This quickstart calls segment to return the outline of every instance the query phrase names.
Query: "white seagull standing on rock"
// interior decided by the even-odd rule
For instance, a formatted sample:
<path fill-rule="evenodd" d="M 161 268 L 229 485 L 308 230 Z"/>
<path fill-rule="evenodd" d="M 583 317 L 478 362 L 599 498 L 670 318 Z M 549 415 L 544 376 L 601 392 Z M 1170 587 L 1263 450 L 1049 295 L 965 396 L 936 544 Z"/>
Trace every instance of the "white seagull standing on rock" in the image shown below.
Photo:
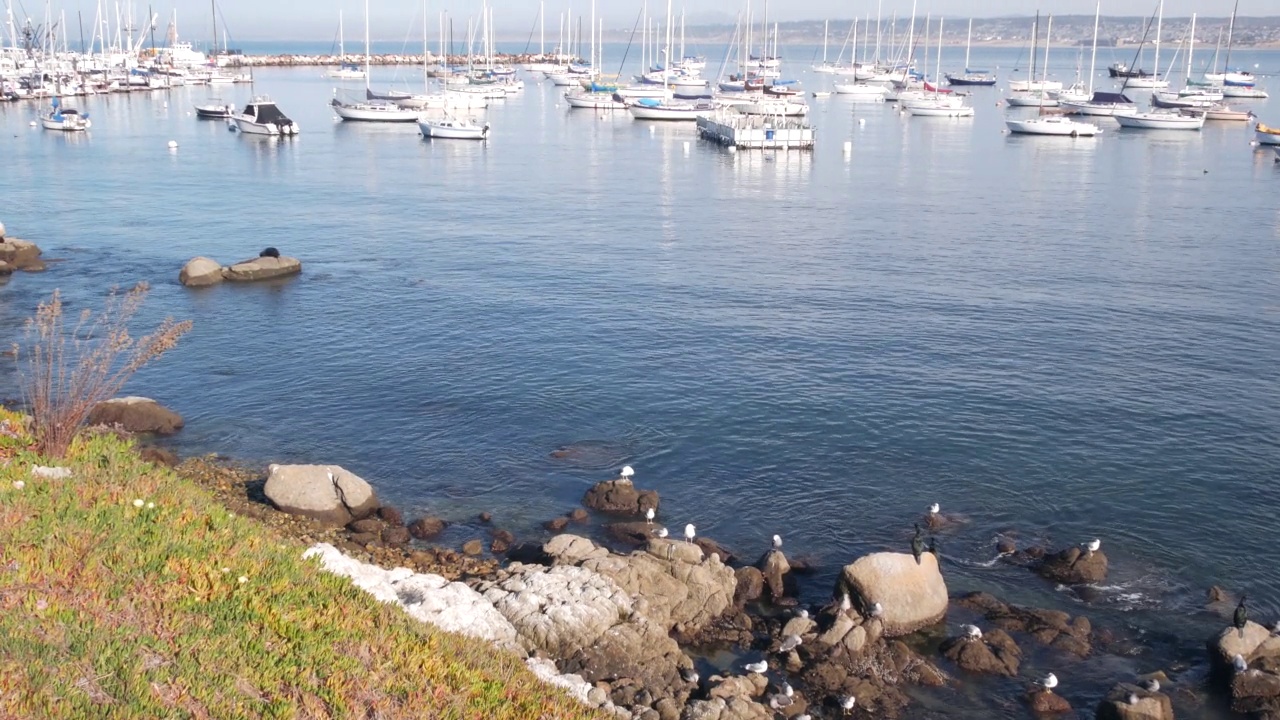
<path fill-rule="evenodd" d="M 645 513 L 646 520 L 646 524 L 652 524 L 655 517 L 656 513 L 654 508 L 648 508 Z"/>
<path fill-rule="evenodd" d="M 883 614 L 883 608 L 880 602 L 876 602 L 871 606 L 870 611 L 870 617 L 881 617 Z"/>
<path fill-rule="evenodd" d="M 1245 672 L 1248 668 L 1248 664 L 1242 654 L 1236 654 L 1233 658 L 1233 666 L 1236 672 Z"/>
<path fill-rule="evenodd" d="M 772 536 L 772 543 L 774 549 L 780 549 L 783 543 L 781 537 L 776 534 Z"/>
<path fill-rule="evenodd" d="M 763 661 L 759 661 L 754 663 L 749 663 L 743 666 L 748 673 L 757 674 L 762 674 L 768 670 L 767 662 Z"/>
<path fill-rule="evenodd" d="M 963 629 L 967 637 L 971 639 L 982 639 L 983 634 L 980 628 L 975 625 L 964 625 L 962 629 Z"/>
<path fill-rule="evenodd" d="M 1101 540 L 1096 538 L 1091 541 L 1085 544 L 1086 549 L 1088 554 L 1091 555 L 1099 550 L 1101 546 Z"/>
<path fill-rule="evenodd" d="M 932 517 L 939 515 L 940 511 L 940 504 L 935 502 L 930 505 L 929 510 L 929 515 Z"/>
<path fill-rule="evenodd" d="M 842 594 L 840 604 L 840 610 L 843 612 L 847 612 L 852 609 L 852 603 L 849 595 L 847 592 Z"/>
<path fill-rule="evenodd" d="M 787 653 L 793 651 L 802 644 L 802 638 L 798 635 L 792 634 L 783 638 L 778 650 L 779 653 Z"/>
<path fill-rule="evenodd" d="M 852 695 L 841 697 L 840 704 L 841 708 L 846 711 L 849 711 L 855 708 L 856 704 L 856 698 Z"/>
<path fill-rule="evenodd" d="M 669 531 L 664 526 L 658 530 L 657 535 L 660 538 L 665 538 L 669 536 Z"/>
<path fill-rule="evenodd" d="M 1147 692 L 1154 693 L 1158 692 L 1160 688 L 1160 684 L 1157 678 L 1150 678 L 1143 683 L 1143 687 Z"/>
<path fill-rule="evenodd" d="M 692 524 L 687 524 L 685 527 L 684 534 L 687 541 L 688 542 L 692 543 L 696 535 L 696 527 Z"/>
<path fill-rule="evenodd" d="M 1040 684 L 1047 690 L 1052 690 L 1058 686 L 1058 680 L 1054 673 L 1050 672 L 1041 680 Z"/>
<path fill-rule="evenodd" d="M 634 470 L 631 466 L 627 465 L 622 468 L 620 472 L 620 476 L 621 478 L 630 482 L 634 474 Z"/>

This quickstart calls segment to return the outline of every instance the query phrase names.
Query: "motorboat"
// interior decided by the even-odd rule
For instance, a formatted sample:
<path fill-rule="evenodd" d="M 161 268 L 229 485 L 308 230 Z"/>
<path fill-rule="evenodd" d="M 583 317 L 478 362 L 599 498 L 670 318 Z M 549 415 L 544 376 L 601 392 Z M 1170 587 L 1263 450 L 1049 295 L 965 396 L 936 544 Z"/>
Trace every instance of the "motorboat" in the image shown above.
<path fill-rule="evenodd" d="M 364 79 L 366 75 L 365 71 L 359 66 L 353 63 L 344 62 L 337 68 L 331 69 L 326 73 L 326 77 L 333 79 Z"/>
<path fill-rule="evenodd" d="M 92 127 L 88 114 L 82 114 L 74 108 L 62 106 L 59 97 L 53 97 L 50 110 L 40 116 L 41 123 L 44 129 L 69 132 L 84 131 Z"/>
<path fill-rule="evenodd" d="M 1122 128 L 1137 129 L 1180 130 L 1202 130 L 1206 118 L 1202 113 L 1192 116 L 1184 115 L 1179 112 L 1163 111 L 1139 112 L 1135 110 L 1116 110 L 1112 116 Z"/>
<path fill-rule="evenodd" d="M 345 121 L 380 122 L 412 122 L 417 120 L 419 114 L 417 110 L 404 108 L 391 101 L 371 101 L 348 103 L 342 101 L 337 98 L 333 98 L 330 103 L 332 109 L 339 118 Z"/>
<path fill-rule="evenodd" d="M 1144 78 L 1151 77 L 1152 73 L 1139 69 L 1130 69 L 1125 63 L 1117 62 L 1108 67 L 1108 73 L 1111 78 Z"/>
<path fill-rule="evenodd" d="M 1255 123 L 1255 138 L 1258 143 L 1262 145 L 1280 146 L 1280 127 L 1271 127 L 1259 122 Z"/>
<path fill-rule="evenodd" d="M 231 103 L 224 102 L 220 99 L 214 98 L 210 102 L 200 105 L 194 105 L 196 116 L 203 119 L 229 119 L 234 112 L 235 108 Z"/>
<path fill-rule="evenodd" d="M 282 113 L 273 101 L 266 96 L 256 96 L 247 104 L 242 112 L 231 114 L 230 119 L 234 127 L 242 133 L 275 136 L 290 136 L 299 134 L 299 125 Z"/>
<path fill-rule="evenodd" d="M 423 136 L 431 139 L 452 139 L 485 140 L 489 136 L 490 126 L 487 122 L 482 125 L 478 125 L 472 121 L 451 116 L 446 116 L 442 118 L 422 118 L 418 120 L 418 125 Z"/>
<path fill-rule="evenodd" d="M 1018 134 L 1053 136 L 1084 137 L 1093 137 L 1101 132 L 1098 126 L 1090 123 L 1077 121 L 1060 115 L 1051 115 L 1022 119 L 1006 119 L 1006 125 L 1011 133 Z"/>

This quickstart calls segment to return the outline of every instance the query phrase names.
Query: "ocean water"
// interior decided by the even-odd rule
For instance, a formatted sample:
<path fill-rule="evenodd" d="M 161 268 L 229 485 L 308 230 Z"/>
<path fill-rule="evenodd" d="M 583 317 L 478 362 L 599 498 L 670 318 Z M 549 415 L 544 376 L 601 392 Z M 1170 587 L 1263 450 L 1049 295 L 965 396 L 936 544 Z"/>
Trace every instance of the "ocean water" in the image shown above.
<path fill-rule="evenodd" d="M 35 104 L 0 105 L 2 216 L 11 234 L 37 241 L 55 261 L 44 275 L 16 275 L 0 288 L 0 327 L 12 336 L 40 299 L 59 287 L 72 307 L 95 307 L 112 284 L 152 283 L 147 318 L 192 318 L 195 329 L 171 355 L 139 374 L 127 389 L 174 406 L 189 423 L 169 444 L 184 454 L 216 452 L 254 463 L 301 461 L 341 464 L 371 481 L 387 502 L 454 520 L 449 543 L 485 534 L 468 520 L 484 510 L 524 540 L 543 537 L 539 524 L 576 506 L 586 488 L 630 463 L 639 485 L 662 493 L 661 521 L 678 528 L 688 521 L 752 561 L 779 532 L 789 553 L 812 557 L 819 570 L 803 582 L 805 600 L 825 601 L 840 566 L 867 551 L 907 548 L 912 526 L 932 501 L 963 520 L 939 534 L 951 590 L 985 589 L 1019 602 L 1084 612 L 1134 650 L 1083 661 L 1034 653 L 1024 673 L 1055 669 L 1065 695 L 1086 713 L 1116 679 L 1162 667 L 1192 687 L 1203 680 L 1203 639 L 1223 622 L 1200 609 L 1210 584 L 1248 592 L 1260 621 L 1280 617 L 1280 573 L 1269 554 L 1280 496 L 1280 167 L 1243 124 L 1211 123 L 1199 134 L 1107 130 L 1092 141 L 1005 135 L 999 89 L 975 89 L 975 119 L 906 118 L 889 105 L 813 99 L 819 144 L 812 152 L 727 152 L 698 140 L 691 126 L 638 123 L 625 114 L 567 110 L 554 88 L 530 82 L 522 97 L 496 102 L 486 114 L 494 133 L 487 143 L 423 141 L 415 127 L 338 124 L 326 106 L 334 88 L 318 68 L 256 70 L 256 85 L 219 90 L 236 102 L 265 91 L 303 128 L 301 137 L 282 141 L 238 135 L 189 112 L 210 89 L 81 99 L 95 126 L 82 136 L 30 129 Z M 993 559 L 999 533 L 1058 547 L 1100 537 L 1112 563 L 1107 587 L 1068 592 Z M 303 275 L 280 283 L 189 290 L 176 283 L 181 264 L 199 254 L 230 263 L 272 245 L 305 261 Z M 981 681 L 921 698 L 919 716 L 1022 717 L 1015 681 Z M 419 71 L 376 67 L 375 86 L 418 87 Z M 788 70 L 813 91 L 832 80 L 806 72 L 811 47 Z M 976 53 L 974 64 L 1013 67 L 1015 49 Z M 1280 53 L 1238 53 L 1233 63 L 1280 68 Z M 1280 100 L 1252 103 L 1262 121 L 1280 125 Z M 0 391 L 17 395 L 13 367 L 3 367 Z M 580 449 L 571 460 L 549 456 L 565 444 Z M 1225 718 L 1213 703 L 1194 712 Z M 1077 55 L 1062 53 L 1063 78 Z"/>

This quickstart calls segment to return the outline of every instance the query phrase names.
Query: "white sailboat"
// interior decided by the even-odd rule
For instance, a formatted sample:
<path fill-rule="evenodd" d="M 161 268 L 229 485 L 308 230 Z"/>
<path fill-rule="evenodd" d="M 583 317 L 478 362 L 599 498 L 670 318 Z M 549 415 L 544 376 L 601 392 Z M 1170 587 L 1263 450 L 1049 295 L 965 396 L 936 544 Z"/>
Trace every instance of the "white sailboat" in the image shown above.
<path fill-rule="evenodd" d="M 334 69 L 330 69 L 326 76 L 333 79 L 362 79 L 366 77 L 365 71 L 355 64 L 347 61 L 347 57 L 345 53 L 343 21 L 343 15 L 341 9 L 339 12 L 339 56 L 340 66 Z"/>
<path fill-rule="evenodd" d="M 478 124 L 471 120 L 446 114 L 443 118 L 432 118 L 424 117 L 418 120 L 420 131 L 423 136 L 430 139 L 453 139 L 486 140 L 491 129 L 489 123 Z"/>
<path fill-rule="evenodd" d="M 1034 78 L 1037 61 L 1039 13 L 1037 14 L 1032 27 L 1033 36 L 1030 56 L 1031 66 L 1026 81 L 1010 81 L 1010 95 L 1006 99 L 1006 104 L 1012 107 L 1035 107 L 1040 109 L 1057 106 L 1060 102 L 1051 93 L 1062 89 L 1062 83 L 1057 81 L 1050 83 L 1047 79 L 1047 68 L 1049 56 L 1049 32 L 1046 33 L 1045 57 L 1043 65 L 1042 79 L 1038 81 Z M 1047 21 L 1051 31 L 1052 16 Z"/>
<path fill-rule="evenodd" d="M 1110 116 L 1118 109 L 1124 109 L 1133 107 L 1132 101 L 1122 93 L 1094 92 L 1094 80 L 1096 69 L 1097 42 L 1100 17 L 1100 0 L 1095 8 L 1095 21 L 1089 74 L 1088 97 L 1082 101 L 1059 98 L 1059 104 L 1065 112 L 1072 114 L 1095 116 Z M 1194 31 L 1194 15 L 1193 17 L 1193 33 Z"/>
<path fill-rule="evenodd" d="M 1137 129 L 1182 130 L 1201 130 L 1206 119 L 1205 114 L 1185 115 L 1177 111 L 1163 110 L 1156 110 L 1148 112 L 1139 112 L 1135 110 L 1117 110 L 1112 116 L 1122 128 Z"/>
<path fill-rule="evenodd" d="M 965 98 L 948 91 L 944 91 L 936 87 L 932 87 L 932 92 L 917 98 L 900 99 L 900 103 L 904 106 L 911 117 L 972 117 L 975 112 L 973 107 L 965 103 Z M 943 18 L 939 18 L 937 62 L 934 79 L 940 76 Z M 926 82 L 926 88 L 930 87 Z"/>
<path fill-rule="evenodd" d="M 367 99 L 354 102 L 346 102 L 335 96 L 329 103 L 333 111 L 343 121 L 378 122 L 412 122 L 417 120 L 418 114 L 416 110 L 403 108 L 391 100 Z M 365 63 L 366 99 L 369 94 L 370 38 L 368 0 L 365 0 Z M 336 95 L 339 90 L 334 89 Z"/>
<path fill-rule="evenodd" d="M 1061 115 L 1045 115 L 1043 105 L 1037 116 L 1030 118 L 1006 118 L 1006 125 L 1010 132 L 1014 134 L 1077 137 L 1093 137 L 1102 131 L 1097 126 L 1090 123 L 1076 121 Z M 1047 77 L 1047 61 L 1042 72 Z M 1049 19 L 1049 28 L 1051 29 L 1052 15 Z M 1041 92 L 1041 98 L 1045 97 L 1045 93 Z M 1048 43 L 1048 30 L 1047 37 L 1046 46 Z"/>
<path fill-rule="evenodd" d="M 48 130 L 71 132 L 85 131 L 91 127 L 91 122 L 88 115 L 79 113 L 76 109 L 62 105 L 60 98 L 53 96 L 50 111 L 41 114 L 40 118 L 42 127 Z"/>
<path fill-rule="evenodd" d="M 1163 0 L 1159 0 L 1156 33 L 1154 44 L 1154 69 L 1152 75 L 1139 77 L 1128 77 L 1124 79 L 1121 90 L 1132 88 L 1141 89 L 1163 89 L 1168 87 L 1168 79 L 1161 79 L 1159 72 L 1159 62 L 1163 12 Z"/>

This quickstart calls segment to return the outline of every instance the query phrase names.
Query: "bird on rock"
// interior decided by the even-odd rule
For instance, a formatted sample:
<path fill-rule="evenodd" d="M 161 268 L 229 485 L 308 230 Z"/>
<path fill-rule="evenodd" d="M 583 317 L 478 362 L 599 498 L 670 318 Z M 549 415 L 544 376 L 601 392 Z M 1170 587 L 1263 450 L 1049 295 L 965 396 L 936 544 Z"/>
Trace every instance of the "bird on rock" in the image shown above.
<path fill-rule="evenodd" d="M 778 653 L 787 653 L 793 651 L 802 644 L 802 638 L 798 635 L 793 634 L 784 637 L 778 648 Z"/>
<path fill-rule="evenodd" d="M 744 669 L 749 673 L 757 674 L 761 674 L 767 671 L 768 667 L 767 662 L 762 660 L 754 663 L 749 663 L 744 665 Z"/>
<path fill-rule="evenodd" d="M 631 466 L 627 465 L 622 468 L 620 472 L 620 477 L 625 480 L 630 481 L 634 475 L 634 470 Z"/>
<path fill-rule="evenodd" d="M 1096 538 L 1084 545 L 1087 551 L 1087 554 L 1091 556 L 1095 552 L 1099 550 L 1101 546 L 1101 540 Z"/>
<path fill-rule="evenodd" d="M 1273 626 L 1271 633 L 1272 636 L 1280 636 L 1280 621 L 1277 621 Z"/>
<path fill-rule="evenodd" d="M 774 549 L 781 549 L 783 543 L 781 537 L 776 534 L 772 536 L 772 544 Z"/>
<path fill-rule="evenodd" d="M 667 538 L 669 534 L 668 528 L 662 527 L 657 532 L 657 536 L 660 538 Z"/>
<path fill-rule="evenodd" d="M 980 628 L 975 625 L 964 625 L 962 629 L 963 629 L 967 638 L 974 639 L 982 639 L 983 634 Z"/>
<path fill-rule="evenodd" d="M 930 537 L 928 542 L 927 551 L 932 554 L 940 561 L 940 544 L 935 537 Z"/>
<path fill-rule="evenodd" d="M 840 706 L 842 710 L 849 711 L 854 709 L 856 705 L 856 698 L 850 694 L 849 696 L 845 696 L 840 699 Z"/>
<path fill-rule="evenodd" d="M 796 715 L 792 720 L 812 720 L 811 715 L 807 714 Z"/>
<path fill-rule="evenodd" d="M 1127 700 L 1129 705 L 1137 705 L 1139 702 L 1139 696 L 1135 693 L 1129 693 Z"/>
<path fill-rule="evenodd" d="M 699 681 L 699 674 L 692 668 L 681 668 L 680 671 L 681 677 L 687 682 L 695 684 Z"/>
<path fill-rule="evenodd" d="M 925 550 L 925 543 L 920 525 L 917 523 L 915 526 L 915 535 L 911 543 L 911 548 L 912 554 L 917 564 L 921 564 L 921 558 Z"/>
<path fill-rule="evenodd" d="M 1244 630 L 1248 621 L 1248 613 L 1246 607 L 1246 596 L 1242 595 L 1233 617 L 1233 622 L 1234 626 L 1238 631 L 1240 637 L 1244 638 Z"/>
<path fill-rule="evenodd" d="M 646 524 L 652 524 L 655 517 L 656 513 L 654 508 L 648 508 L 645 512 Z"/>
<path fill-rule="evenodd" d="M 685 526 L 684 535 L 687 542 L 692 543 L 696 535 L 696 527 L 692 524 L 688 524 Z"/>
<path fill-rule="evenodd" d="M 1147 692 L 1154 693 L 1158 692 L 1160 688 L 1160 684 L 1157 678 L 1150 678 L 1143 682 L 1143 687 Z"/>
<path fill-rule="evenodd" d="M 1041 680 L 1040 684 L 1047 690 L 1052 690 L 1058 686 L 1058 679 L 1054 673 L 1050 672 Z"/>
<path fill-rule="evenodd" d="M 880 602 L 876 602 L 872 604 L 869 610 L 870 617 L 875 618 L 883 616 L 883 607 Z"/>
<path fill-rule="evenodd" d="M 1245 672 L 1248 668 L 1248 664 L 1244 657 L 1240 653 L 1233 656 L 1233 667 L 1236 672 Z"/>
<path fill-rule="evenodd" d="M 929 510 L 929 514 L 931 517 L 935 517 L 940 514 L 940 504 L 935 502 L 930 505 Z"/>
<path fill-rule="evenodd" d="M 851 598 L 847 592 L 842 594 L 840 602 L 840 610 L 843 612 L 847 612 L 852 609 L 852 605 Z"/>

